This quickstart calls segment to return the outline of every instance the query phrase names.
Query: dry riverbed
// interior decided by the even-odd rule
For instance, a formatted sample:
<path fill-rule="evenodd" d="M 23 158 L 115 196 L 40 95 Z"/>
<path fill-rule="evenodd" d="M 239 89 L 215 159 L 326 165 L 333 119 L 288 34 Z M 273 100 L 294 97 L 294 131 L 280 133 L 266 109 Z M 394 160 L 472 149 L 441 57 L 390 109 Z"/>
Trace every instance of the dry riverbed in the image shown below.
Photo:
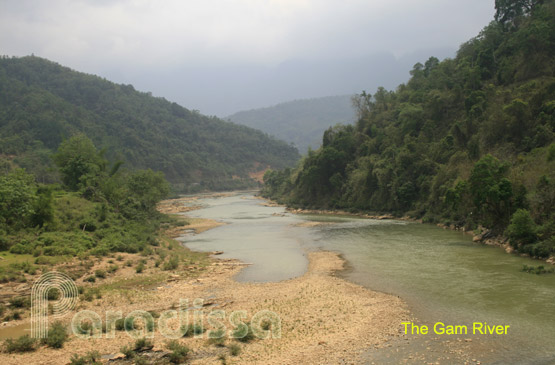
<path fill-rule="evenodd" d="M 101 294 L 91 301 L 79 300 L 76 310 L 63 318 L 67 324 L 78 310 L 88 310 L 98 313 L 104 322 L 106 311 L 121 311 L 123 317 L 135 310 L 151 311 L 155 316 L 171 310 L 194 313 L 204 319 L 204 326 L 211 329 L 206 320 L 213 310 L 224 310 L 226 328 L 231 331 L 232 325 L 226 320 L 233 311 L 246 311 L 247 321 L 256 313 L 265 310 L 275 313 L 281 319 L 281 338 L 255 339 L 247 343 L 228 338 L 219 346 L 209 342 L 206 333 L 199 337 L 179 338 L 179 342 L 189 348 L 188 363 L 195 364 L 247 363 L 258 364 L 358 364 L 367 349 L 388 347 L 388 343 L 403 339 L 401 322 L 412 320 L 404 302 L 396 296 L 371 291 L 336 276 L 337 271 L 342 270 L 345 262 L 338 254 L 331 252 L 310 252 L 308 271 L 301 277 L 276 283 L 238 283 L 232 278 L 243 266 L 239 261 L 202 256 L 187 256 L 176 270 L 163 270 L 147 260 L 144 273 L 137 273 L 133 267 L 123 267 L 113 275 L 90 287 L 101 287 Z M 62 349 L 56 350 L 42 346 L 33 352 L 18 354 L 0 353 L 0 364 L 68 364 L 73 353 L 83 355 L 94 350 L 104 356 L 103 362 L 118 364 L 131 364 L 121 353 L 121 348 L 136 342 L 124 331 L 115 331 L 115 338 L 106 338 L 106 334 L 100 334 L 100 338 L 79 338 L 72 336 Z M 162 358 L 148 363 L 167 363 L 167 339 L 156 326 L 153 332 L 153 348 L 141 355 L 143 359 Z M 164 234 L 174 237 L 192 230 L 197 233 L 218 226 L 219 222 L 201 219 L 193 220 L 185 218 L 192 224 L 169 228 Z M 160 211 L 170 213 L 183 213 L 195 206 L 195 199 L 189 197 L 162 202 Z M 240 346 L 239 354 L 230 354 L 231 344 Z M 107 264 L 105 260 L 99 260 L 91 270 Z M 170 321 L 170 328 L 179 328 L 179 323 Z M 198 307 L 193 307 L 193 300 L 202 299 Z M 127 254 L 122 260 L 139 260 Z M 28 317 L 14 324 L 29 323 Z M 189 300 L 185 306 L 180 300 Z"/>

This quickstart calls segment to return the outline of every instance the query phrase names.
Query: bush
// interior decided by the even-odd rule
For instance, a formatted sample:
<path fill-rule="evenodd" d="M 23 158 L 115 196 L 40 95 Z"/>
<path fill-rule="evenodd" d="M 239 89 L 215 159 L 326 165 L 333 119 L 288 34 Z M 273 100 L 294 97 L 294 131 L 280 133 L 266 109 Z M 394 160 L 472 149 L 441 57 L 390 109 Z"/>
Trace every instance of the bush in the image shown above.
<path fill-rule="evenodd" d="M 30 302 L 30 298 L 21 296 L 19 297 L 14 297 L 10 298 L 9 302 L 10 304 L 13 308 L 29 308 L 31 304 Z"/>
<path fill-rule="evenodd" d="M 208 342 L 219 347 L 223 347 L 225 344 L 225 330 L 221 328 L 220 329 L 209 332 L 209 338 Z"/>
<path fill-rule="evenodd" d="M 522 269 L 523 272 L 532 273 L 538 275 L 544 274 L 553 273 L 555 272 L 555 270 L 552 268 L 547 269 L 542 265 L 536 267 L 532 266 L 529 266 L 525 264 Z"/>
<path fill-rule="evenodd" d="M 154 346 L 153 342 L 150 340 L 145 338 L 141 338 L 136 340 L 134 348 L 134 351 L 146 351 L 152 349 Z"/>
<path fill-rule="evenodd" d="M 96 282 L 96 277 L 93 275 L 90 276 L 85 279 L 85 281 L 93 283 Z"/>
<path fill-rule="evenodd" d="M 47 337 L 41 340 L 41 343 L 46 345 L 49 347 L 58 349 L 63 347 L 63 345 L 68 339 L 68 334 L 65 326 L 61 322 L 57 321 L 52 324 L 47 333 Z"/>
<path fill-rule="evenodd" d="M 168 355 L 171 363 L 177 364 L 182 363 L 186 360 L 187 355 L 189 351 L 189 348 L 185 346 L 180 344 L 177 340 L 173 340 L 169 342 L 168 341 L 167 348 L 172 352 Z"/>
<path fill-rule="evenodd" d="M 5 349 L 8 353 L 21 352 L 30 352 L 35 350 L 36 340 L 28 335 L 24 335 L 16 339 L 7 339 L 5 342 Z"/>
<path fill-rule="evenodd" d="M 101 278 L 102 279 L 106 278 L 106 272 L 103 270 L 101 269 L 99 269 L 95 271 L 95 275 L 97 278 Z"/>
<path fill-rule="evenodd" d="M 120 350 L 121 353 L 124 354 L 126 359 L 130 359 L 134 357 L 135 355 L 135 351 L 129 346 L 123 346 Z"/>
<path fill-rule="evenodd" d="M 204 327 L 199 323 L 195 323 L 194 325 L 190 325 L 183 328 L 181 328 L 185 330 L 183 335 L 185 337 L 191 337 L 195 335 L 200 335 L 204 333 L 205 331 Z"/>
<path fill-rule="evenodd" d="M 58 300 L 60 297 L 60 293 L 59 289 L 55 288 L 51 288 L 47 293 L 47 298 L 49 301 Z"/>
<path fill-rule="evenodd" d="M 115 321 L 115 329 L 118 331 L 124 331 L 125 329 L 125 320 L 124 318 L 120 318 Z"/>
<path fill-rule="evenodd" d="M 177 269 L 179 265 L 179 260 L 178 256 L 173 256 L 168 260 L 170 261 L 165 262 L 162 269 L 168 271 Z"/>
<path fill-rule="evenodd" d="M 70 365 L 99 365 L 103 364 L 100 361 L 101 357 L 99 352 L 97 351 L 92 351 L 85 354 L 87 355 L 80 356 L 76 354 L 73 354 L 70 361 Z"/>
<path fill-rule="evenodd" d="M 524 209 L 519 209 L 511 216 L 511 222 L 506 231 L 508 237 L 512 246 L 517 247 L 521 244 L 525 245 L 533 243 L 537 240 L 537 228 L 528 210 Z"/>
<path fill-rule="evenodd" d="M 244 342 L 249 342 L 255 338 L 254 333 L 251 326 L 250 325 L 246 325 L 246 329 L 242 326 L 235 329 L 232 334 L 232 337 L 239 341 Z"/>
<path fill-rule="evenodd" d="M 145 266 L 143 262 L 139 262 L 139 263 L 136 267 L 136 273 L 142 273 L 144 270 Z"/>
<path fill-rule="evenodd" d="M 229 346 L 230 354 L 233 356 L 237 356 L 239 355 L 241 351 L 241 347 L 237 344 L 232 344 Z"/>

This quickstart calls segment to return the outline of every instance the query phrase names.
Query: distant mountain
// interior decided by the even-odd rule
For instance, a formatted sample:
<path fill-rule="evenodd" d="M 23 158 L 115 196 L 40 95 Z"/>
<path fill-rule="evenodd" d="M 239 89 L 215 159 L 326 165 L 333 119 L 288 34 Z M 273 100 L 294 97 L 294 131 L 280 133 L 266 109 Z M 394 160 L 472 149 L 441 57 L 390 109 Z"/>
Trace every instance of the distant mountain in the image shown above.
<path fill-rule="evenodd" d="M 315 150 L 321 145 L 323 132 L 328 128 L 339 123 L 347 124 L 353 122 L 355 118 L 355 111 L 352 104 L 350 95 L 343 95 L 299 100 L 282 103 L 275 106 L 239 112 L 224 118 L 236 123 L 259 129 L 269 134 L 293 144 L 298 148 L 301 153 L 306 153 L 309 146 Z"/>
<path fill-rule="evenodd" d="M 57 148 L 61 141 L 75 134 L 83 133 L 93 140 L 97 147 L 105 149 L 107 158 L 113 161 L 123 160 L 128 168 L 148 168 L 163 171 L 170 182 L 186 190 L 191 187 L 213 189 L 242 187 L 253 181 L 249 176 L 267 167 L 276 168 L 290 166 L 299 158 L 297 150 L 289 145 L 254 129 L 223 121 L 215 117 L 208 117 L 147 93 L 137 91 L 130 85 L 119 85 L 96 76 L 77 72 L 45 59 L 31 56 L 20 58 L 1 57 L 0 62 L 0 159 L 10 159 L 34 173 L 38 178 L 47 181 L 53 179 L 49 154 Z"/>

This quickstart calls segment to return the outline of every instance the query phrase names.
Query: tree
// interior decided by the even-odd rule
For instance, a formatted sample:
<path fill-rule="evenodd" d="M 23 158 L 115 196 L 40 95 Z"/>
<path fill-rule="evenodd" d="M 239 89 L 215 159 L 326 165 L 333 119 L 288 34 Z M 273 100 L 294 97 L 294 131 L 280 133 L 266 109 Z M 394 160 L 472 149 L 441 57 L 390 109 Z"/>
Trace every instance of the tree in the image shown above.
<path fill-rule="evenodd" d="M 62 180 L 67 187 L 71 190 L 76 190 L 80 187 L 82 178 L 86 175 L 95 174 L 106 169 L 106 160 L 97 151 L 92 141 L 84 135 L 80 134 L 62 142 L 59 147 L 57 152 L 54 156 L 54 160 L 58 167 L 62 175 Z"/>
<path fill-rule="evenodd" d="M 537 228 L 531 216 L 529 211 L 525 209 L 518 209 L 511 218 L 511 222 L 507 229 L 507 234 L 510 240 L 511 245 L 515 247 L 519 246 L 520 244 L 524 245 L 534 243 L 537 239 Z"/>
<path fill-rule="evenodd" d="M 146 212 L 152 212 L 155 208 L 157 202 L 169 195 L 170 189 L 168 182 L 166 181 L 162 172 L 155 172 L 149 169 L 147 170 L 139 170 L 128 177 L 126 187 L 127 185 L 127 192 L 126 207 L 128 211 L 130 208 L 134 210 Z"/>
<path fill-rule="evenodd" d="M 510 215 L 511 201 L 513 194 L 511 182 L 504 176 L 508 167 L 493 156 L 488 154 L 480 159 L 474 166 L 469 180 L 471 193 L 477 213 L 483 218 L 485 225 L 494 228 L 505 225 L 509 215 Z"/>
<path fill-rule="evenodd" d="M 36 199 L 33 176 L 28 174 L 23 169 L 18 169 L 6 175 L 0 177 L 0 227 L 3 226 L 8 229 L 12 229 L 16 230 L 27 225 L 34 212 L 34 206 Z"/>
<path fill-rule="evenodd" d="M 516 25 L 515 22 L 517 18 L 525 15 L 529 15 L 537 5 L 543 4 L 544 0 L 495 0 L 495 7 L 496 11 L 495 16 L 495 20 L 499 22 L 504 25 Z"/>

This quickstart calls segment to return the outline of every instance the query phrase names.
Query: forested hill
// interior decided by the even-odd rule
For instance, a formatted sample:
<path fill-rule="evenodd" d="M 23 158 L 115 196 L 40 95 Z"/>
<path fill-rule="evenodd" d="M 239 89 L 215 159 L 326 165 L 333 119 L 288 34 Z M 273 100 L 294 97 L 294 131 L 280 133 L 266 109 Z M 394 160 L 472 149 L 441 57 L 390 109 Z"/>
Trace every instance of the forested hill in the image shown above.
<path fill-rule="evenodd" d="M 317 98 L 296 100 L 279 104 L 274 106 L 239 112 L 225 118 L 233 122 L 261 130 L 280 139 L 294 144 L 302 154 L 306 153 L 309 147 L 316 149 L 320 147 L 322 134 L 324 130 L 338 123 L 353 123 L 355 119 L 355 111 L 352 105 L 352 95 L 340 95 Z"/>
<path fill-rule="evenodd" d="M 555 251 L 555 1 L 507 0 L 496 2 L 496 18 L 477 36 L 461 46 L 455 58 L 440 62 L 434 57 L 413 67 L 410 80 L 392 92 L 381 88 L 373 95 L 365 93 L 358 96 L 358 121 L 356 125 L 332 128 L 323 133 L 323 147 L 308 155 L 297 168 L 266 172 L 264 194 L 294 206 L 389 212 L 484 232 L 481 227 L 489 229 L 495 234 L 505 234 L 518 250 L 537 256 L 547 256 Z"/>
<path fill-rule="evenodd" d="M 119 85 L 96 76 L 80 73 L 38 57 L 31 56 L 20 58 L 0 58 L 0 154 L 12 160 L 35 175 L 39 181 L 50 182 L 54 179 L 49 156 L 63 141 L 73 135 L 81 133 L 91 138 L 97 147 L 105 150 L 106 157 L 112 161 L 123 160 L 127 168 L 149 168 L 164 172 L 169 181 L 186 189 L 192 186 L 210 189 L 243 187 L 249 182 L 248 173 L 265 167 L 282 168 L 293 165 L 299 157 L 296 149 L 257 130 L 202 115 L 161 98 L 156 98 L 147 93 L 137 91 L 130 85 Z"/>

